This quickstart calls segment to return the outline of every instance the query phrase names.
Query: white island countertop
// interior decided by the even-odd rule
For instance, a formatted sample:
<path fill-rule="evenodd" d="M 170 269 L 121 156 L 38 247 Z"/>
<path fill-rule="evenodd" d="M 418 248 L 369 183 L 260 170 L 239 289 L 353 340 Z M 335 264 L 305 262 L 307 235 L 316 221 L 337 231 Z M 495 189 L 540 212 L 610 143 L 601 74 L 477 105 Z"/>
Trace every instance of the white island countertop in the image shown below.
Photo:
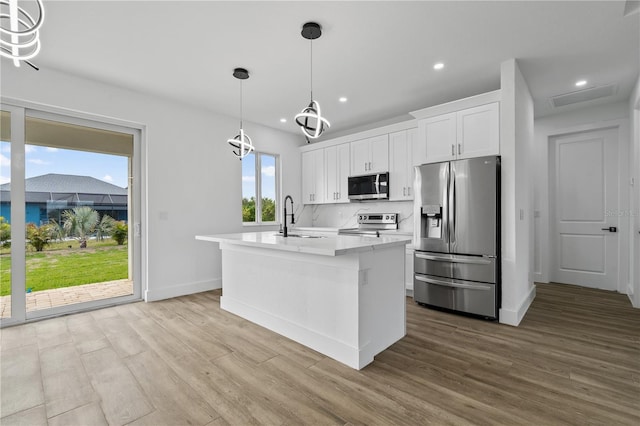
<path fill-rule="evenodd" d="M 391 235 L 381 235 L 380 237 L 364 236 L 338 235 L 323 236 L 307 234 L 297 234 L 311 236 L 306 238 L 302 237 L 284 237 L 275 231 L 268 231 L 264 232 L 251 232 L 227 234 L 201 235 L 195 236 L 198 240 L 261 248 L 326 256 L 337 256 L 352 253 L 370 251 L 378 249 L 409 244 L 412 240 L 411 236 Z"/>

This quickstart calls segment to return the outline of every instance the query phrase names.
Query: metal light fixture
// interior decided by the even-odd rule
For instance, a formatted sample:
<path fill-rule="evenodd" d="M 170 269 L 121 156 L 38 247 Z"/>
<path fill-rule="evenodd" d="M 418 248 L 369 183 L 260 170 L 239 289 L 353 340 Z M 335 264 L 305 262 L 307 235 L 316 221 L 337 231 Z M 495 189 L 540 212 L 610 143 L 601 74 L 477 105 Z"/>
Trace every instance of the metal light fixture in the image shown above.
<path fill-rule="evenodd" d="M 317 139 L 323 133 L 325 129 L 330 127 L 330 123 L 326 118 L 322 117 L 320 104 L 313 99 L 313 60 L 312 41 L 320 37 L 322 33 L 320 25 L 314 22 L 308 22 L 303 25 L 301 34 L 304 38 L 310 40 L 311 52 L 311 71 L 310 75 L 311 87 L 311 99 L 309 105 L 303 109 L 301 113 L 297 114 L 295 117 L 296 122 L 300 127 L 308 142 L 312 139 Z"/>
<path fill-rule="evenodd" d="M 20 60 L 37 70 L 39 69 L 29 61 L 39 53 L 41 45 L 40 46 L 39 30 L 43 23 L 45 14 L 42 0 L 35 0 L 38 8 L 38 20 L 34 19 L 24 8 L 18 6 L 18 0 L 0 0 L 0 56 L 12 59 L 15 66 L 20 68 Z"/>
<path fill-rule="evenodd" d="M 241 160 L 255 149 L 250 138 L 244 131 L 242 127 L 243 126 L 242 117 L 242 80 L 249 79 L 249 74 L 247 70 L 243 68 L 235 68 L 233 74 L 234 77 L 240 80 L 240 130 L 238 135 L 227 141 L 235 150 L 232 152 Z"/>

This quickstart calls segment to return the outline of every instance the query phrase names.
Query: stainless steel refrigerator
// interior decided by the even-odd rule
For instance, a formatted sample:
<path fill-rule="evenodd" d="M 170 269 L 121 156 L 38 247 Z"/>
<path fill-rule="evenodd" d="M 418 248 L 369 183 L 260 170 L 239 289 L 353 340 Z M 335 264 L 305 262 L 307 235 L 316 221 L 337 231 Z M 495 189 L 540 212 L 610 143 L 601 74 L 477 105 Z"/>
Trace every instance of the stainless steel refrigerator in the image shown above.
<path fill-rule="evenodd" d="M 415 197 L 414 202 L 415 238 L 416 248 L 414 256 L 414 300 L 423 305 L 476 315 L 489 319 L 498 319 L 500 294 L 500 157 L 492 156 L 423 165 L 416 167 L 414 189 Z"/>

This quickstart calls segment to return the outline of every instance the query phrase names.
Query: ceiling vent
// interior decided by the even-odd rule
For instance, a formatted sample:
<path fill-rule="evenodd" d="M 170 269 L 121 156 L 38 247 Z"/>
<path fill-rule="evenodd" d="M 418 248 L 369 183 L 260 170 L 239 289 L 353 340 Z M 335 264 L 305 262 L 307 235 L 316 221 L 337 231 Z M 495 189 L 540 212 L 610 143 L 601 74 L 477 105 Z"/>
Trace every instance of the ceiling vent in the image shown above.
<path fill-rule="evenodd" d="M 617 84 L 610 84 L 608 85 L 586 89 L 552 97 L 551 102 L 554 107 L 560 107 L 581 102 L 589 101 L 613 95 L 617 92 Z"/>

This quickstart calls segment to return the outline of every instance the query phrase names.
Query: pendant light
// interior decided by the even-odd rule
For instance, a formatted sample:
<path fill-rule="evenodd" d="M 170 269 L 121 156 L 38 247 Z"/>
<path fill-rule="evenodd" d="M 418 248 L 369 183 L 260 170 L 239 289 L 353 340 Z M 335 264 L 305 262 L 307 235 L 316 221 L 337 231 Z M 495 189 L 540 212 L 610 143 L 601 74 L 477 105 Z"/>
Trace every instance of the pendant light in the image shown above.
<path fill-rule="evenodd" d="M 242 104 L 242 80 L 249 79 L 249 74 L 247 70 L 243 68 L 235 68 L 233 74 L 234 77 L 240 80 L 240 130 L 238 135 L 227 141 L 234 149 L 233 153 L 241 160 L 255 149 L 249 136 L 244 132 L 242 119 L 243 115 Z"/>
<path fill-rule="evenodd" d="M 34 19 L 26 10 L 18 5 L 18 0 L 0 0 L 0 5 L 5 13 L 0 13 L 0 56 L 11 59 L 16 67 L 20 67 L 20 61 L 23 61 L 34 69 L 39 70 L 36 66 L 29 61 L 39 53 L 41 45 L 39 35 L 39 30 L 43 23 L 45 14 L 42 0 L 36 0 L 38 11 L 38 20 Z"/>
<path fill-rule="evenodd" d="M 311 95 L 309 105 L 303 109 L 300 113 L 295 116 L 296 123 L 299 125 L 308 142 L 312 139 L 316 139 L 321 136 L 325 129 L 330 127 L 330 123 L 326 118 L 322 117 L 320 104 L 313 99 L 313 60 L 312 41 L 320 37 L 322 33 L 320 25 L 314 22 L 308 22 L 303 25 L 301 34 L 304 38 L 310 40 L 310 50 L 311 56 L 310 67 Z"/>

